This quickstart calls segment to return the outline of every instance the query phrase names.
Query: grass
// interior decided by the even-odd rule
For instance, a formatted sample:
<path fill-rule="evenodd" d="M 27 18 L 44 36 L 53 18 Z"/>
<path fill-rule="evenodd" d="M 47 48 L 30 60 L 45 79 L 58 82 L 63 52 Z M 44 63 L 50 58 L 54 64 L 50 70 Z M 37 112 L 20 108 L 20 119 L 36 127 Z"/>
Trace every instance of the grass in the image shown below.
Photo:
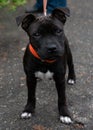
<path fill-rule="evenodd" d="M 24 5 L 26 2 L 26 0 L 0 0 L 0 8 L 6 7 L 6 6 L 13 10 L 17 9 L 15 8 L 21 5 Z"/>

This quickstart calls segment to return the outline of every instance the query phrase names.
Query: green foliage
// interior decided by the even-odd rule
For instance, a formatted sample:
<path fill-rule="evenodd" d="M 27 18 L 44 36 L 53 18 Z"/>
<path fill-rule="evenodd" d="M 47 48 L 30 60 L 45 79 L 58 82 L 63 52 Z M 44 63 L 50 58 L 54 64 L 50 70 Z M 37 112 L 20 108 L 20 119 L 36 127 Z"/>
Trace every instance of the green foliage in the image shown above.
<path fill-rule="evenodd" d="M 0 8 L 7 6 L 11 9 L 16 9 L 16 7 L 22 5 L 26 3 L 26 0 L 0 0 Z"/>
<path fill-rule="evenodd" d="M 0 0 L 0 7 L 3 6 L 7 6 L 5 5 L 9 4 L 9 0 Z"/>

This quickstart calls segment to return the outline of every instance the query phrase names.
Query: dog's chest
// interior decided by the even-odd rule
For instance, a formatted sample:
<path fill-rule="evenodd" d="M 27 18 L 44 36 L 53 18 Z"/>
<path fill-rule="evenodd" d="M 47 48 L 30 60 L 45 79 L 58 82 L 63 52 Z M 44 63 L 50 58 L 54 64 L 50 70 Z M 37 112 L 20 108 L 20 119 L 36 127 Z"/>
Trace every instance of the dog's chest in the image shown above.
<path fill-rule="evenodd" d="M 35 76 L 36 78 L 44 80 L 45 79 L 52 79 L 53 77 L 53 73 L 48 70 L 46 73 L 44 73 L 40 71 L 35 72 Z"/>

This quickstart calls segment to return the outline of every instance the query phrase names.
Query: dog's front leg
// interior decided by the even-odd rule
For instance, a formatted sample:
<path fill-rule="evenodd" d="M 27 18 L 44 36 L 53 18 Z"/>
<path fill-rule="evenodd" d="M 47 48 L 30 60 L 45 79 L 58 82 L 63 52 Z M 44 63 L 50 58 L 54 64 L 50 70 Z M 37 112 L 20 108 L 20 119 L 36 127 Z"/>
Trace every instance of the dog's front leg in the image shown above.
<path fill-rule="evenodd" d="M 34 76 L 28 77 L 27 75 L 26 83 L 27 81 L 28 95 L 27 103 L 24 110 L 21 115 L 21 118 L 26 119 L 30 118 L 32 113 L 34 113 L 36 101 L 35 93 L 36 87 L 36 78 Z"/>
<path fill-rule="evenodd" d="M 72 120 L 69 113 L 66 102 L 65 86 L 65 78 L 61 78 L 60 76 L 56 77 L 58 76 L 54 76 L 54 80 L 55 80 L 56 87 L 58 94 L 58 107 L 59 111 L 60 119 L 61 122 L 69 124 L 70 123 L 72 123 Z"/>
<path fill-rule="evenodd" d="M 67 58 L 68 70 L 68 76 L 67 83 L 71 85 L 75 84 L 76 80 L 76 77 L 74 67 L 73 59 L 71 50 L 69 46 L 68 40 L 66 38 L 65 46 Z"/>

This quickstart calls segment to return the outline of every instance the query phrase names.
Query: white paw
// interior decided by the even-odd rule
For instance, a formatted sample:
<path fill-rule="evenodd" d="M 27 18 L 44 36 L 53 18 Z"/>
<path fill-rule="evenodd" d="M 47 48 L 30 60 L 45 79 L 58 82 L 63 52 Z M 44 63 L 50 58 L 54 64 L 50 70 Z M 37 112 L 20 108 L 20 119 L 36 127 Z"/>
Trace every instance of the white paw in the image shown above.
<path fill-rule="evenodd" d="M 65 116 L 67 117 L 61 116 L 60 117 L 60 121 L 63 123 L 69 124 L 73 123 L 73 122 L 70 117 Z"/>
<path fill-rule="evenodd" d="M 68 84 L 72 85 L 76 83 L 75 82 L 73 79 L 69 79 L 68 82 Z"/>
<path fill-rule="evenodd" d="M 25 112 L 24 111 L 21 115 L 21 118 L 24 119 L 28 119 L 32 116 L 31 113 Z"/>

